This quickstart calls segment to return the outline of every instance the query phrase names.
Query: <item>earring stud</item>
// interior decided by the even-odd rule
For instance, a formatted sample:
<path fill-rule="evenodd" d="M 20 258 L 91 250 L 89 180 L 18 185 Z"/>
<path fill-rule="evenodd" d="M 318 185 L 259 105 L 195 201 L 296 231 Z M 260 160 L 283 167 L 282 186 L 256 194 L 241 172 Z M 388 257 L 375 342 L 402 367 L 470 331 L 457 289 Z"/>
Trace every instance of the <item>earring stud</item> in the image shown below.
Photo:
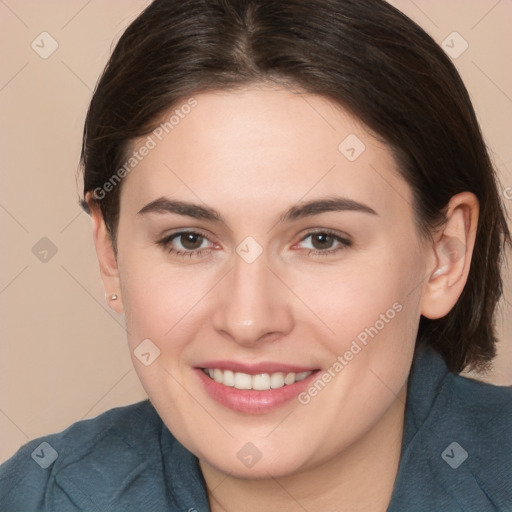
<path fill-rule="evenodd" d="M 118 297 L 117 294 L 113 294 L 110 296 L 111 300 L 117 300 Z"/>

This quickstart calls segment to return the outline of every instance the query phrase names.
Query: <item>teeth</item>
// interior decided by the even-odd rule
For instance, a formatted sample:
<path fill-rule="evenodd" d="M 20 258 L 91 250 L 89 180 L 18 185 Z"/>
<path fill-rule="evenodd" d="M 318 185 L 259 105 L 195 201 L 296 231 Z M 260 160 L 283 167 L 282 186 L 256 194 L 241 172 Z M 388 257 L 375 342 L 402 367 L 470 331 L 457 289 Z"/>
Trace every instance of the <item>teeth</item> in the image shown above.
<path fill-rule="evenodd" d="M 246 374 L 237 372 L 234 377 L 234 387 L 238 389 L 240 389 L 247 390 L 252 388 L 252 379 L 251 375 Z"/>
<path fill-rule="evenodd" d="M 227 370 L 223 372 L 223 378 L 222 383 L 227 386 L 232 387 L 236 386 L 235 385 L 235 373 L 229 370 Z"/>
<path fill-rule="evenodd" d="M 270 388 L 275 389 L 279 388 L 284 386 L 284 374 L 280 372 L 276 373 L 275 373 L 270 376 Z"/>
<path fill-rule="evenodd" d="M 301 381 L 308 377 L 312 372 L 308 371 L 305 372 L 297 373 L 295 379 L 297 381 Z"/>
<path fill-rule="evenodd" d="M 288 373 L 284 379 L 284 384 L 287 385 L 293 384 L 295 381 L 295 373 Z"/>
<path fill-rule="evenodd" d="M 313 373 L 310 371 L 302 372 L 298 373 L 290 372 L 288 373 L 278 372 L 270 374 L 266 373 L 263 374 L 251 375 L 240 372 L 235 372 L 228 370 L 223 370 L 217 369 L 203 369 L 204 373 L 217 382 L 230 387 L 243 390 L 262 390 L 277 389 L 303 380 Z"/>
<path fill-rule="evenodd" d="M 268 374 L 260 374 L 258 375 L 254 375 L 252 378 L 252 389 L 259 390 L 266 390 L 270 389 L 270 375 Z"/>

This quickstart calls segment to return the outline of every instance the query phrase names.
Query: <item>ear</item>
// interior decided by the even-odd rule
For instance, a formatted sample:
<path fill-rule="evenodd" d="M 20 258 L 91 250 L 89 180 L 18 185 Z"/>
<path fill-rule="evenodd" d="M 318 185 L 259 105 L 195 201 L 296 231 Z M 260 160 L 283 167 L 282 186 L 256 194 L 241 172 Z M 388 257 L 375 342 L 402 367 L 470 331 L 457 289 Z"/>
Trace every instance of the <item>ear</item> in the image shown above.
<path fill-rule="evenodd" d="M 93 200 L 91 191 L 86 194 L 85 200 L 89 208 L 93 224 L 93 236 L 101 274 L 105 290 L 106 298 L 110 308 L 121 314 L 124 312 L 122 301 L 120 282 L 117 259 L 112 240 L 107 228 L 100 208 L 97 202 Z"/>
<path fill-rule="evenodd" d="M 475 195 L 469 192 L 463 192 L 452 197 L 448 204 L 446 215 L 447 221 L 440 230 L 435 233 L 432 248 L 431 260 L 435 262 L 434 267 L 429 272 L 429 280 L 424 289 L 421 306 L 421 315 L 431 319 L 437 319 L 446 316 L 455 305 L 462 292 L 468 277 L 476 236 L 479 212 L 479 203 Z"/>

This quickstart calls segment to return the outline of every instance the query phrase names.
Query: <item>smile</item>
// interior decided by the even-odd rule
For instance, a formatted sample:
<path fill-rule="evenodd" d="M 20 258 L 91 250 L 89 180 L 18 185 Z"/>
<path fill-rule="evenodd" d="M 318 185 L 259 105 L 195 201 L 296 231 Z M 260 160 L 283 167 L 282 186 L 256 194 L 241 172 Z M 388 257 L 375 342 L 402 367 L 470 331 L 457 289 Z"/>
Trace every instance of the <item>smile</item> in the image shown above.
<path fill-rule="evenodd" d="M 288 403 L 299 404 L 295 399 L 318 376 L 320 370 L 300 366 L 296 366 L 280 363 L 263 362 L 256 364 L 247 364 L 225 361 L 210 362 L 194 367 L 194 372 L 206 392 L 217 404 L 237 412 L 247 414 L 262 414 L 269 413 Z"/>
<path fill-rule="evenodd" d="M 254 390 L 263 391 L 273 389 L 278 389 L 301 381 L 305 379 L 314 372 L 311 371 L 299 372 L 300 373 L 290 372 L 286 373 L 282 372 L 268 373 L 264 373 L 253 375 L 241 372 L 236 372 L 229 370 L 224 370 L 217 368 L 210 368 L 206 369 L 202 369 L 204 373 L 216 382 L 228 387 L 232 387 L 241 390 Z"/>

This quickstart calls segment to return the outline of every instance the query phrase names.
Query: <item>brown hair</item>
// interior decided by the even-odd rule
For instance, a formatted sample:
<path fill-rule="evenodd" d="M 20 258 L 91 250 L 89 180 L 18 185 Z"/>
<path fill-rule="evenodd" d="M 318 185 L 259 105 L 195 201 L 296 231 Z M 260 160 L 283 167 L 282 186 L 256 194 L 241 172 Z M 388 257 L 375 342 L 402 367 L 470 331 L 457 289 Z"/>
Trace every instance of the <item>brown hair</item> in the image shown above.
<path fill-rule="evenodd" d="M 445 207 L 452 196 L 463 191 L 473 192 L 480 201 L 480 215 L 475 248 L 468 280 L 459 301 L 448 315 L 438 320 L 420 319 L 418 341 L 432 346 L 441 354 L 452 371 L 458 372 L 468 365 L 472 368 L 482 369 L 495 355 L 494 311 L 502 292 L 500 268 L 504 248 L 510 237 L 494 171 L 467 92 L 453 64 L 431 37 L 402 13 L 382 0 L 155 0 L 127 29 L 120 39 L 97 85 L 85 122 L 81 162 L 84 170 L 84 192 L 97 191 L 93 200 L 99 204 L 115 248 L 122 180 L 117 186 L 103 187 L 125 163 L 134 140 L 151 132 L 170 108 L 194 94 L 208 90 L 232 89 L 253 83 L 270 82 L 326 97 L 346 108 L 386 142 L 396 158 L 401 174 L 411 187 L 414 195 L 414 208 L 419 227 L 424 234 L 443 223 Z"/>

